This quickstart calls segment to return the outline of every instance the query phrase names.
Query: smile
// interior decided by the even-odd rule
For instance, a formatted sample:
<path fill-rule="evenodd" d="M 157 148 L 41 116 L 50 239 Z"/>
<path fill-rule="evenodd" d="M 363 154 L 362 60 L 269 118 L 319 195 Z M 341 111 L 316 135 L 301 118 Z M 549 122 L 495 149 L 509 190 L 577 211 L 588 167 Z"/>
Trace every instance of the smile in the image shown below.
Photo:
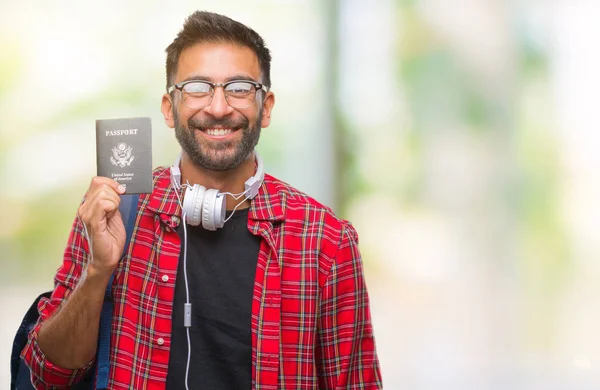
<path fill-rule="evenodd" d="M 206 134 L 213 136 L 225 136 L 230 134 L 234 131 L 231 129 L 207 129 L 205 130 Z"/>

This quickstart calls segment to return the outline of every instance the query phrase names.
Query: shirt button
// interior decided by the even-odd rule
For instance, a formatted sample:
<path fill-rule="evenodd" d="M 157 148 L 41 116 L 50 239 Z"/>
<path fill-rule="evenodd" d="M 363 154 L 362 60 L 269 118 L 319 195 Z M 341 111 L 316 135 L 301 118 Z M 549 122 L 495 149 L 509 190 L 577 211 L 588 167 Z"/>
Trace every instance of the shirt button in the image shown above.
<path fill-rule="evenodd" d="M 157 340 L 157 344 L 161 346 L 164 344 L 164 339 L 162 338 L 158 338 Z"/>
<path fill-rule="evenodd" d="M 166 283 L 167 281 L 168 283 L 169 277 L 169 276 L 165 274 L 165 275 L 162 276 L 162 281 Z"/>
<path fill-rule="evenodd" d="M 171 217 L 171 220 L 174 226 L 178 226 L 180 222 L 180 218 L 179 217 L 174 215 L 174 216 Z"/>

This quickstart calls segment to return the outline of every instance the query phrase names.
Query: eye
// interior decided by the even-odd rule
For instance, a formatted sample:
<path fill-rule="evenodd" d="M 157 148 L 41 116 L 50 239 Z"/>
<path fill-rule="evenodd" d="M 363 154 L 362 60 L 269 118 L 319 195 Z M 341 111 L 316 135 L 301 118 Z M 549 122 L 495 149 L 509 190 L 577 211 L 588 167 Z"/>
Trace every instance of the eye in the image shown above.
<path fill-rule="evenodd" d="M 204 82 L 190 82 L 192 83 L 188 83 L 183 86 L 183 92 L 188 93 L 186 94 L 199 95 L 208 94 L 211 92 L 212 88 L 213 87 L 209 84 Z"/>
<path fill-rule="evenodd" d="M 254 92 L 254 84 L 247 82 L 234 82 L 227 85 L 225 90 L 229 94 L 235 96 L 246 96 Z"/>

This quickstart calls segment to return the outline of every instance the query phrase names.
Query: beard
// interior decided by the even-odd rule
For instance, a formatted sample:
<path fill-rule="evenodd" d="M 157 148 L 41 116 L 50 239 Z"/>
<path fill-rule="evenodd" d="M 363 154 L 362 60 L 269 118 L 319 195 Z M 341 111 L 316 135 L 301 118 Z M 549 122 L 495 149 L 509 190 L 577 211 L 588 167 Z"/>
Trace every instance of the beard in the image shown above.
<path fill-rule="evenodd" d="M 180 123 L 178 111 L 174 106 L 173 111 L 175 126 L 175 134 L 179 144 L 195 165 L 202 168 L 215 171 L 224 171 L 234 169 L 247 159 L 254 150 L 260 138 L 262 115 L 262 104 L 259 108 L 259 114 L 253 127 L 245 116 L 235 119 L 231 118 L 219 119 L 212 118 L 202 119 L 188 118 L 187 128 Z M 230 128 L 235 131 L 242 131 L 241 140 L 218 140 L 213 141 L 204 139 L 198 140 L 195 135 L 195 131 L 204 131 L 219 126 Z"/>

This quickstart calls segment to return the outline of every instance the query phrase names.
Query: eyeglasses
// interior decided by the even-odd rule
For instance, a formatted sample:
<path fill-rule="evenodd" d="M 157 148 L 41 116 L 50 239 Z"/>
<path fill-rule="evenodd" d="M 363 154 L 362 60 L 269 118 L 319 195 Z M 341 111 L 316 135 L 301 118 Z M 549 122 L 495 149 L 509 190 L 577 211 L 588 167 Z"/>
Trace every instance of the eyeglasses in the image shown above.
<path fill-rule="evenodd" d="M 176 89 L 182 92 L 184 102 L 187 107 L 195 110 L 203 108 L 211 104 L 216 87 L 223 87 L 226 101 L 232 108 L 243 109 L 248 108 L 253 105 L 255 100 L 257 91 L 262 90 L 267 93 L 268 89 L 263 85 L 256 82 L 244 80 L 235 80 L 224 83 L 214 83 L 206 81 L 191 80 L 179 83 L 168 88 L 167 92 L 170 93 Z"/>

